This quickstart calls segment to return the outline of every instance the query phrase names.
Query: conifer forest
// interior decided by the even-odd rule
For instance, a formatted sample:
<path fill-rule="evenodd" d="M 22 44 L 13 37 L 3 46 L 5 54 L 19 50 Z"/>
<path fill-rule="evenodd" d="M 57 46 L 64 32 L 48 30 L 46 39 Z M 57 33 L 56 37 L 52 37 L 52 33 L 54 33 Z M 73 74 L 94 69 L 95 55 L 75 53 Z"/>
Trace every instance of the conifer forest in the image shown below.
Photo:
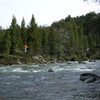
<path fill-rule="evenodd" d="M 33 58 L 36 56 L 42 57 L 47 61 L 53 60 L 60 61 L 64 61 L 73 60 L 71 61 L 79 60 L 98 59 L 100 59 L 100 13 L 90 12 L 85 15 L 74 17 L 68 16 L 64 19 L 62 19 L 56 22 L 53 22 L 51 26 L 38 26 L 35 20 L 35 18 L 33 14 L 28 25 L 25 24 L 25 19 L 23 18 L 20 26 L 17 24 L 17 20 L 15 16 L 13 16 L 11 24 L 8 29 L 3 29 L 1 25 L 0 30 L 0 62 L 1 64 L 5 62 L 6 63 L 11 62 L 9 63 L 14 62 L 17 60 L 24 62 L 35 62 L 36 59 Z M 26 53 L 24 49 L 25 44 L 26 45 L 28 46 L 27 51 Z"/>

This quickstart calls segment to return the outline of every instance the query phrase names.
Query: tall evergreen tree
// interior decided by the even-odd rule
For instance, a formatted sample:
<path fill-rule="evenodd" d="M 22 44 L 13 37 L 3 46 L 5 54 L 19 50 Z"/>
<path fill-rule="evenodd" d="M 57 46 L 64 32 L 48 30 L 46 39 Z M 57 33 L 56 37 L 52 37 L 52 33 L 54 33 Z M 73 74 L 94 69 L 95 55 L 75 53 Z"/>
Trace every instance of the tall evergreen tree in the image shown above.
<path fill-rule="evenodd" d="M 34 38 L 34 53 L 37 54 L 41 54 L 42 52 L 42 35 L 39 28 L 37 28 L 35 32 L 37 32 L 33 35 L 35 35 Z"/>
<path fill-rule="evenodd" d="M 54 56 L 60 58 L 60 57 L 62 54 L 62 46 L 61 39 L 59 33 L 58 34 L 54 31 L 54 27 L 52 26 L 51 26 L 49 35 L 49 39 L 50 53 L 51 57 Z"/>
<path fill-rule="evenodd" d="M 49 52 L 49 48 L 50 50 L 49 43 L 49 38 L 48 40 L 49 36 L 49 28 L 43 27 L 39 30 L 41 30 L 42 38 L 42 48 L 43 54 L 47 54 L 48 56 Z"/>
<path fill-rule="evenodd" d="M 35 54 L 35 49 L 36 41 L 36 37 L 37 25 L 35 21 L 34 15 L 33 14 L 30 22 L 30 23 L 28 27 L 28 41 L 29 51 L 31 54 Z"/>
<path fill-rule="evenodd" d="M 10 30 L 11 34 L 10 32 L 11 36 L 11 54 L 15 54 L 16 53 L 17 45 L 17 22 L 15 17 L 13 16 L 12 22 L 11 23 Z"/>
<path fill-rule="evenodd" d="M 20 28 L 17 24 L 17 21 L 15 17 L 13 15 L 13 17 L 10 28 L 11 42 L 11 52 L 9 53 L 13 54 L 20 53 L 22 45 L 22 40 L 20 32 Z"/>
<path fill-rule="evenodd" d="M 52 26 L 50 29 L 49 37 L 49 41 L 50 51 L 49 52 L 51 56 L 54 56 L 56 52 L 56 33 L 54 32 L 54 28 Z"/>
<path fill-rule="evenodd" d="M 4 36 L 3 37 L 3 41 L 2 42 L 3 46 L 3 50 L 2 53 L 8 55 L 10 54 L 11 42 L 11 38 L 9 30 L 6 30 L 6 32 Z"/>
<path fill-rule="evenodd" d="M 21 35 L 23 42 L 24 45 L 27 44 L 27 38 L 28 38 L 27 34 L 27 30 L 25 26 L 25 21 L 23 17 L 21 24 Z"/>

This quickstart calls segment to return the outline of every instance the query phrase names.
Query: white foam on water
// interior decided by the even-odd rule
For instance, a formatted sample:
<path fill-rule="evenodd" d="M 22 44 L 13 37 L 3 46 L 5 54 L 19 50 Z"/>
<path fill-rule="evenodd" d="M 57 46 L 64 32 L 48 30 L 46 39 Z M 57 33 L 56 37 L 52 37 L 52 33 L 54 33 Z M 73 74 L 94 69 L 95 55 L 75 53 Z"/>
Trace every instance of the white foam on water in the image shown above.
<path fill-rule="evenodd" d="M 11 71 L 14 72 L 29 72 L 27 70 L 23 70 L 20 68 L 15 68 Z"/>
<path fill-rule="evenodd" d="M 79 71 L 93 71 L 94 69 L 82 68 L 77 68 L 74 70 Z"/>
<path fill-rule="evenodd" d="M 23 69 L 22 66 L 8 66 L 6 67 L 2 67 L 0 68 L 0 72 L 32 72 L 36 73 L 37 72 L 41 72 L 43 70 L 38 70 L 30 69 L 30 67 L 26 70 Z M 38 66 L 37 65 L 37 67 L 38 67 Z"/>
<path fill-rule="evenodd" d="M 24 81 L 21 83 L 28 85 L 33 85 L 33 83 Z"/>
<path fill-rule="evenodd" d="M 31 72 L 37 73 L 38 72 L 42 72 L 38 70 L 32 70 Z M 29 72 L 30 72 L 30 71 L 29 70 Z"/>
<path fill-rule="evenodd" d="M 17 65 L 19 66 L 15 65 L 9 66 L 4 66 L 0 67 L 0 72 L 31 72 L 35 73 L 40 72 L 47 72 L 49 68 L 51 68 L 55 71 L 53 72 L 64 71 L 93 71 L 97 69 L 97 71 L 100 67 L 99 68 L 100 61 L 96 61 L 94 64 L 94 62 L 90 62 L 86 61 L 86 64 L 80 64 L 76 61 L 77 62 L 68 61 L 72 64 L 64 63 L 60 63 L 52 64 L 48 64 L 46 67 L 46 65 L 43 67 L 42 67 L 39 65 L 34 65 L 36 64 L 32 65 Z"/>
<path fill-rule="evenodd" d="M 65 70 L 65 66 L 61 67 L 62 66 L 56 66 L 52 67 L 53 70 L 57 72 L 57 71 L 61 71 Z"/>
<path fill-rule="evenodd" d="M 53 68 L 54 71 L 61 71 L 66 69 L 63 68 L 59 68 L 57 69 Z"/>

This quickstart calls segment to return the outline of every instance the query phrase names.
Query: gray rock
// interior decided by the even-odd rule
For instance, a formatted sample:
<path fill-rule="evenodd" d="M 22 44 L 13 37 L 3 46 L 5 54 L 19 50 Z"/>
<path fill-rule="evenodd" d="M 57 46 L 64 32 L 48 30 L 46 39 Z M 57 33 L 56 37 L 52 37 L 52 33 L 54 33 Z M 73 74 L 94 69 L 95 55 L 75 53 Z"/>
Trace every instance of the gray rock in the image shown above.
<path fill-rule="evenodd" d="M 96 62 L 96 60 L 94 59 L 90 59 L 89 62 Z"/>
<path fill-rule="evenodd" d="M 85 82 L 88 83 L 96 81 L 96 79 L 98 76 L 93 73 L 84 73 L 80 75 L 80 80 Z"/>
<path fill-rule="evenodd" d="M 50 68 L 49 67 L 48 72 L 53 72 L 53 70 L 54 69 Z"/>
<path fill-rule="evenodd" d="M 91 77 L 87 79 L 83 82 L 88 83 L 93 82 L 97 79 L 95 77 Z"/>
<path fill-rule="evenodd" d="M 100 83 L 100 77 L 99 75 L 96 79 L 95 83 Z"/>
<path fill-rule="evenodd" d="M 79 64 L 87 64 L 83 61 L 78 61 Z"/>
<path fill-rule="evenodd" d="M 99 79 L 94 82 L 96 83 L 100 83 L 100 79 Z"/>

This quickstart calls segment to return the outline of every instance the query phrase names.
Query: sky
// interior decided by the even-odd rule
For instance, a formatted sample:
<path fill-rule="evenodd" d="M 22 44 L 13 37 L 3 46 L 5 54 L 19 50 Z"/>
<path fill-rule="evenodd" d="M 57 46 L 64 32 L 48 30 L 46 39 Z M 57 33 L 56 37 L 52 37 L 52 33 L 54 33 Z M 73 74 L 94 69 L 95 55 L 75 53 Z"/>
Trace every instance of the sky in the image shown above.
<path fill-rule="evenodd" d="M 10 25 L 12 20 L 13 14 L 16 17 L 17 21 L 18 24 L 20 25 L 23 18 L 24 17 L 26 25 L 28 25 L 32 17 L 32 13 L 34 15 L 36 22 L 38 25 L 42 25 L 47 26 L 52 24 L 53 22 L 58 21 L 62 19 L 63 19 L 69 15 L 71 15 L 73 17 L 84 15 L 92 11 L 94 11 L 98 13 L 99 11 L 100 13 L 100 5 L 98 5 L 94 3 L 87 2 L 83 2 L 83 0 L 0 0 L 0 26 L 2 26 L 2 28 L 9 28 Z"/>

